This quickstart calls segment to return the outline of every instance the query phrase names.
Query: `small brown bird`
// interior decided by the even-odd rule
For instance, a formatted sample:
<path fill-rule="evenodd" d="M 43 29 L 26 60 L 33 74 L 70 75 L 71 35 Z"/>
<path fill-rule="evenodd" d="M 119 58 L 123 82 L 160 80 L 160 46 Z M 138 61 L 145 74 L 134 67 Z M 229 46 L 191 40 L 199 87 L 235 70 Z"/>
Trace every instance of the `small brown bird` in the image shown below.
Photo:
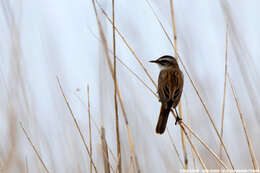
<path fill-rule="evenodd" d="M 177 106 L 180 100 L 182 94 L 184 81 L 183 80 L 183 74 L 181 71 L 175 58 L 171 56 L 167 55 L 161 57 L 156 60 L 154 60 L 149 62 L 156 63 L 157 63 L 161 69 L 158 80 L 158 87 L 159 101 L 161 102 L 161 106 L 160 113 L 156 128 L 156 133 L 163 134 L 165 130 L 168 118 L 171 108 L 174 108 L 176 112 L 177 113 L 176 106 Z M 175 123 L 176 125 L 179 120 L 181 120 L 179 116 L 177 114 L 177 118 Z"/>

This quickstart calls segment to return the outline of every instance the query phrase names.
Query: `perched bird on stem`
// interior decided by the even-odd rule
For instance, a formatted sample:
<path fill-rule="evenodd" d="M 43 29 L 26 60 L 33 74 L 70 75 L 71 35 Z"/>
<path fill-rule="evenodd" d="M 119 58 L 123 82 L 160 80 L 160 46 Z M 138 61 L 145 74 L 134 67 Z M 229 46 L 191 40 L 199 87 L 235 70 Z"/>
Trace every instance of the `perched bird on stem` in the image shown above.
<path fill-rule="evenodd" d="M 161 57 L 156 60 L 153 60 L 149 62 L 158 64 L 161 69 L 158 79 L 158 89 L 159 101 L 161 102 L 161 106 L 160 113 L 156 128 L 156 133 L 163 134 L 166 128 L 168 118 L 171 108 L 174 108 L 177 115 L 177 116 L 175 124 L 176 126 L 177 122 L 181 120 L 176 110 L 176 108 L 179 103 L 182 94 L 184 81 L 183 78 L 183 74 L 180 69 L 176 59 L 171 56 L 167 55 Z"/>

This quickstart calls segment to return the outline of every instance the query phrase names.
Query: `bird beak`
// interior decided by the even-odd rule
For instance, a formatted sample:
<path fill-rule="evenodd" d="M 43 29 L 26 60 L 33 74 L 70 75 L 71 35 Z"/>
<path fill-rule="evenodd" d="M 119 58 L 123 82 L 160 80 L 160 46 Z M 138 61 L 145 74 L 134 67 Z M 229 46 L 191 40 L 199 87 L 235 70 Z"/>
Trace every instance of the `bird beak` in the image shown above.
<path fill-rule="evenodd" d="M 157 63 L 157 60 L 152 60 L 148 62 L 154 63 Z"/>

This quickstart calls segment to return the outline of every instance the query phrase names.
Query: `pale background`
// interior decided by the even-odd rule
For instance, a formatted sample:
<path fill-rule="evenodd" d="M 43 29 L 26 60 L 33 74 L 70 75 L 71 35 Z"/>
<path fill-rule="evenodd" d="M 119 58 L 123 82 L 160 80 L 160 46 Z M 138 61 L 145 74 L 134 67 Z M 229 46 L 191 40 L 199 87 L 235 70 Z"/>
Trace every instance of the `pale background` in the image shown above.
<path fill-rule="evenodd" d="M 22 122 L 47 166 L 50 172 L 89 172 L 89 159 L 58 87 L 56 76 L 58 76 L 85 137 L 88 142 L 88 116 L 86 106 L 82 104 L 78 97 L 87 105 L 87 98 L 86 87 L 90 87 L 91 114 L 96 123 L 105 127 L 108 146 L 116 153 L 115 123 L 113 94 L 114 90 L 112 77 L 109 72 L 102 44 L 96 37 L 100 38 L 97 24 L 91 0 L 40 0 L 36 1 L 28 0 L 2 0 L 0 12 L 0 87 L 1 91 L 0 98 L 1 103 L 0 112 L 1 119 L 0 130 L 0 147 L 1 169 L 7 172 L 25 172 L 26 162 L 29 166 L 29 172 L 45 172 L 20 128 L 19 122 Z M 225 45 L 226 24 L 229 24 L 228 70 L 237 93 L 245 119 L 247 128 L 257 159 L 260 160 L 259 139 L 260 133 L 259 129 L 260 117 L 259 93 L 260 37 L 259 33 L 260 1 L 254 0 L 206 1 L 202 0 L 192 1 L 183 1 L 175 0 L 174 3 L 179 53 L 215 121 L 216 125 L 220 129 L 224 79 Z M 118 63 L 118 81 L 128 118 L 131 131 L 142 172 L 175 172 L 181 167 L 169 139 L 167 133 L 161 136 L 154 133 L 160 107 L 158 100 L 124 67 Z M 174 51 L 152 12 L 145 0 L 133 0 L 129 1 L 115 1 L 116 25 L 156 81 L 160 69 L 147 61 L 166 54 L 174 55 Z M 224 127 L 224 141 L 236 168 L 252 168 L 249 152 L 237 109 L 228 83 Z M 218 154 L 219 142 L 215 132 L 186 74 L 183 99 L 182 99 L 185 123 L 190 118 L 192 128 Z M 117 55 L 133 70 L 155 91 L 157 91 L 133 56 L 117 34 Z M 173 37 L 169 1 L 158 1 L 152 0 L 151 3 L 170 36 Z M 120 108 L 120 130 L 122 145 L 123 170 L 128 173 L 130 153 L 126 130 Z M 93 158 L 98 168 L 99 172 L 103 172 L 103 164 L 100 146 L 101 142 L 97 129 L 93 126 Z M 182 156 L 180 132 L 178 126 L 174 126 L 174 120 L 170 116 L 168 127 Z M 195 144 L 209 168 L 218 168 L 214 158 L 194 139 Z M 110 49 L 112 49 L 112 28 L 98 8 L 99 13 L 108 43 Z M 107 13 L 111 16 L 111 1 L 100 1 Z M 193 166 L 191 157 L 190 146 L 188 146 L 189 165 Z"/>

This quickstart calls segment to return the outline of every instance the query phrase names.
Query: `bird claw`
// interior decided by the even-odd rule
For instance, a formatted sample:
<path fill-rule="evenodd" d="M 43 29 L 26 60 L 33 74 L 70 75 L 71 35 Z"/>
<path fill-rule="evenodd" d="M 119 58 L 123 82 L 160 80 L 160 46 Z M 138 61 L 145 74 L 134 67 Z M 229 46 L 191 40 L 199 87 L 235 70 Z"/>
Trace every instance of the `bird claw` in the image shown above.
<path fill-rule="evenodd" d="M 179 122 L 183 120 L 178 116 L 177 117 L 175 123 L 176 126 L 178 122 L 179 124 Z"/>

